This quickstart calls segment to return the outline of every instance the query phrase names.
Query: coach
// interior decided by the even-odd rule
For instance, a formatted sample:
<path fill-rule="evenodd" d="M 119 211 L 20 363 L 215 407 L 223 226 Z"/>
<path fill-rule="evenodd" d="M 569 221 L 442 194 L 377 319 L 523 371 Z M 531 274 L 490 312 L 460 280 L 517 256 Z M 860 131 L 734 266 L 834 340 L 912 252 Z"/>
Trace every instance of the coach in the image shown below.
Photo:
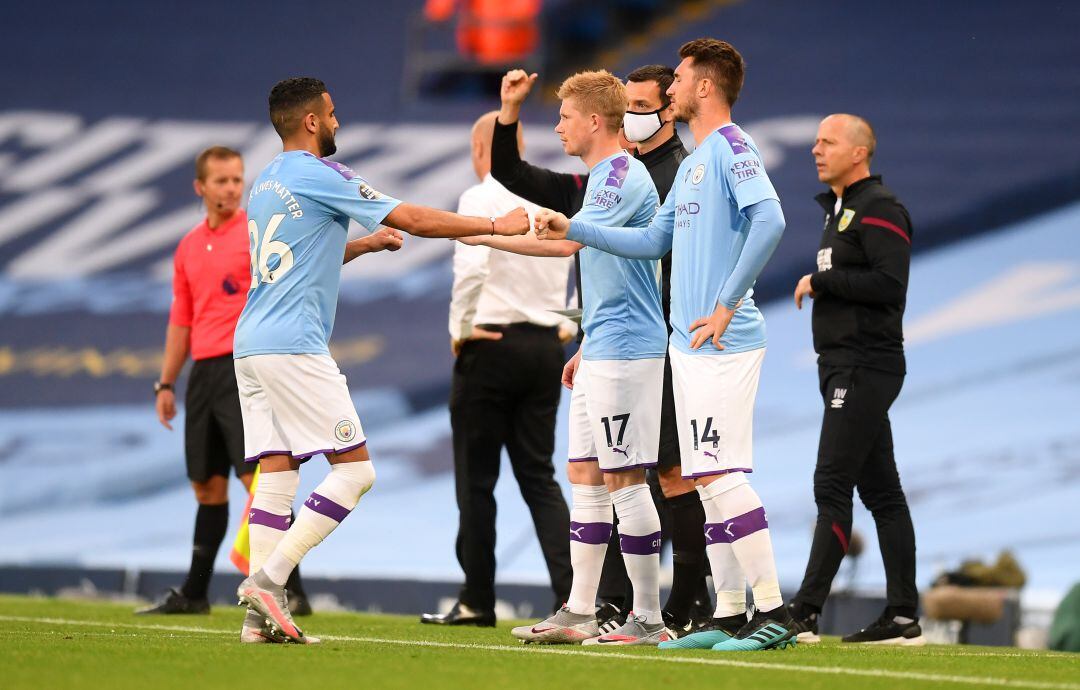
<path fill-rule="evenodd" d="M 809 561 L 800 590 L 788 607 L 804 641 L 817 638 L 817 620 L 851 538 L 853 488 L 875 520 L 887 581 L 887 608 L 876 622 L 842 641 L 916 645 L 924 642 L 916 614 L 918 595 L 915 580 L 915 537 L 908 506 L 898 475 L 888 411 L 900 391 L 906 371 L 902 327 L 908 280 L 912 231 L 908 212 L 878 176 L 869 175 L 876 142 L 872 127 L 862 117 L 834 113 L 821 122 L 812 151 L 819 179 L 831 189 L 815 197 L 825 211 L 824 235 L 817 256 L 817 272 L 802 277 L 793 295 L 800 310 L 804 296 L 814 299 L 812 325 L 824 411 L 814 483 L 818 515 Z"/>
<path fill-rule="evenodd" d="M 571 518 L 552 463 L 564 357 L 563 344 L 572 339 L 577 327 L 554 311 L 565 309 L 572 259 L 528 257 L 455 242 L 453 263 L 454 275 L 449 320 L 451 348 L 455 358 L 450 406 L 459 525 L 455 552 L 466 578 L 457 603 L 447 614 L 424 614 L 420 621 L 428 624 L 489 626 L 495 624 L 495 487 L 499 474 L 502 449 L 506 448 L 520 490 L 531 514 L 552 585 L 556 609 L 569 597 L 572 575 L 568 534 Z M 486 217 L 499 216 L 519 206 L 533 213 L 537 208 L 509 191 L 490 174 L 492 134 L 497 112 L 481 116 L 472 129 L 471 158 L 479 183 L 462 193 L 457 213 Z"/>
<path fill-rule="evenodd" d="M 252 275 L 246 212 L 240 207 L 243 194 L 243 160 L 238 152 L 219 145 L 204 150 L 196 159 L 194 189 L 206 207 L 207 217 L 181 239 L 174 256 L 173 296 L 160 379 L 153 385 L 159 422 L 169 430 L 176 413 L 174 386 L 189 355 L 194 360 L 186 392 L 185 447 L 187 470 L 198 503 L 190 568 L 181 589 L 171 589 L 160 603 L 137 612 L 142 614 L 209 613 L 208 589 L 217 553 L 228 529 L 228 480 L 231 469 L 249 490 L 256 464 L 245 464 L 243 427 L 232 353 L 235 325 L 244 306 Z M 298 615 L 310 614 L 310 606 L 302 590 L 298 573 L 289 582 L 289 607 Z"/>

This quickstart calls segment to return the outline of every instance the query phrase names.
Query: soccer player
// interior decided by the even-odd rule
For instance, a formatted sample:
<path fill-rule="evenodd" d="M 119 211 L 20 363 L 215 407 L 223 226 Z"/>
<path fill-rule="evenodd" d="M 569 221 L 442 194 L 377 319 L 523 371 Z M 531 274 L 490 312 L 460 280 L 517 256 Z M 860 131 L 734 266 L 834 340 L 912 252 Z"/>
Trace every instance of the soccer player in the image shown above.
<path fill-rule="evenodd" d="M 251 575 L 241 583 L 237 596 L 250 607 L 244 628 L 261 629 L 265 621 L 274 641 L 308 642 L 289 614 L 282 585 L 305 554 L 333 531 L 372 486 L 375 477 L 362 428 L 344 378 L 329 355 L 328 342 L 333 326 L 343 257 L 347 259 L 346 236 L 350 217 L 372 232 L 381 224 L 419 236 L 449 238 L 480 234 L 518 235 L 528 231 L 528 215 L 520 207 L 501 217 L 468 217 L 402 202 L 379 193 L 348 167 L 326 159 L 336 151 L 335 136 L 338 124 L 331 96 L 321 80 L 295 77 L 275 84 L 269 95 L 270 117 L 284 148 L 256 178 L 249 193 L 248 230 L 251 242 L 252 285 L 235 333 L 234 356 L 244 424 L 246 460 L 259 462 L 262 470 L 250 511 Z M 304 503 L 292 525 L 289 517 L 299 480 L 298 465 L 317 454 L 326 454 L 331 472 Z"/>
<path fill-rule="evenodd" d="M 692 480 L 682 478 L 669 364 L 665 365 L 658 460 L 655 475 L 665 501 L 658 505 L 663 525 L 665 508 L 669 515 L 673 568 L 671 591 L 663 609 L 665 621 L 671 631 L 682 631 L 708 621 L 712 603 L 702 605 L 707 611 L 700 615 L 695 599 L 709 602 L 702 570 L 705 558 L 704 513 Z M 633 155 L 645 165 L 656 187 L 661 203 L 665 201 L 682 160 L 688 155 L 675 131 L 674 119 L 667 91 L 674 78 L 674 70 L 664 65 L 648 65 L 633 70 L 625 80 L 628 102 L 621 132 L 635 150 Z M 585 186 L 580 175 L 554 172 L 523 162 L 516 145 L 520 107 L 538 76 L 519 69 L 508 72 L 503 78 L 501 91 L 502 105 L 492 139 L 492 175 L 505 184 L 507 188 L 540 205 L 571 215 L 582 209 Z M 602 603 L 598 616 L 601 631 L 610 632 L 625 623 L 626 613 L 633 608 L 632 593 L 619 551 L 609 547 L 597 594 Z M 670 253 L 660 259 L 662 303 L 666 322 L 670 306 Z"/>
<path fill-rule="evenodd" d="M 655 645 L 672 637 L 664 624 L 659 599 L 660 521 L 645 478 L 645 468 L 657 465 L 664 356 L 667 340 L 660 298 L 657 261 L 624 259 L 571 242 L 549 243 L 532 238 L 486 239 L 485 245 L 526 254 L 568 256 L 581 250 L 584 342 L 563 370 L 563 384 L 572 389 L 568 472 L 573 496 L 569 537 L 573 579 L 569 600 L 553 616 L 535 625 L 514 628 L 513 635 L 526 642 L 634 645 Z M 556 131 L 567 154 L 579 156 L 590 169 L 583 207 L 574 217 L 643 228 L 652 219 L 659 199 L 646 167 L 621 149 L 618 135 L 627 104 L 625 85 L 607 71 L 577 73 L 564 81 L 557 93 L 562 100 Z M 613 507 L 620 524 L 620 547 L 634 590 L 634 613 L 616 631 L 600 636 L 595 613 L 596 592 L 613 525 Z"/>
<path fill-rule="evenodd" d="M 662 644 L 662 648 L 711 648 L 718 651 L 757 650 L 793 645 L 794 633 L 782 601 L 765 511 L 747 476 L 752 470 L 752 413 L 766 341 L 763 317 L 752 300 L 752 286 L 778 243 L 785 225 L 780 204 L 751 138 L 731 121 L 731 111 L 744 81 L 744 61 L 729 43 L 705 38 L 683 44 L 674 82 L 669 90 L 677 118 L 688 123 L 698 148 L 681 163 L 673 190 L 647 229 L 607 227 L 548 211 L 537 213 L 537 231 L 542 238 L 569 239 L 626 257 L 653 258 L 672 250 L 671 362 L 684 477 L 694 478 L 706 514 L 705 537 L 718 600 L 712 623 L 694 634 Z M 745 594 L 747 581 L 753 590 L 756 612 L 747 621 Z"/>

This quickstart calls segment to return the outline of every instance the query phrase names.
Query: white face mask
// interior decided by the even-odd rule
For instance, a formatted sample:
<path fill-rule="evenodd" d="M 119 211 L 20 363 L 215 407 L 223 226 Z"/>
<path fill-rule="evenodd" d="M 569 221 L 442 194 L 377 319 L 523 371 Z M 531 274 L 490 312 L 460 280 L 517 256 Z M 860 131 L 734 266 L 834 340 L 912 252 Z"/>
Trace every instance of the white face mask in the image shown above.
<path fill-rule="evenodd" d="M 665 108 L 647 113 L 639 113 L 627 111 L 624 116 L 623 131 L 625 138 L 631 142 L 642 142 L 654 136 L 665 124 L 659 115 Z"/>

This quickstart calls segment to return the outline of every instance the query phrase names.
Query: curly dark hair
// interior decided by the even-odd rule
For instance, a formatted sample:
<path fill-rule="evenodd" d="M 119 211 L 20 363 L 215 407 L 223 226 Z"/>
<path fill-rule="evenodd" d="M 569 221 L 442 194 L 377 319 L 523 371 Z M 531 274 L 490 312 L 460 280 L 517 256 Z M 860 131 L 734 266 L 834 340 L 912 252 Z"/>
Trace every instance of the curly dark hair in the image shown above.
<path fill-rule="evenodd" d="M 323 93 L 329 92 L 321 80 L 308 77 L 296 77 L 283 80 L 274 85 L 269 94 L 269 112 L 271 121 L 278 134 L 283 138 L 293 133 L 299 125 L 301 120 L 311 109 L 313 101 L 320 100 Z"/>

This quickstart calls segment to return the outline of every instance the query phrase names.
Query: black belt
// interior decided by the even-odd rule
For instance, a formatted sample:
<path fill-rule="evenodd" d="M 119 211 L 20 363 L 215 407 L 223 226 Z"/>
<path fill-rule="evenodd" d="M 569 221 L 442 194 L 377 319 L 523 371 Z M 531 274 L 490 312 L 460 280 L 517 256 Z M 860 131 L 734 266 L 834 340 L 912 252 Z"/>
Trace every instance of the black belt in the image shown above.
<path fill-rule="evenodd" d="M 476 327 L 484 330 L 503 333 L 520 331 L 521 332 L 538 332 L 557 334 L 558 330 L 558 326 L 544 326 L 528 322 L 516 322 L 508 324 L 476 324 Z"/>

